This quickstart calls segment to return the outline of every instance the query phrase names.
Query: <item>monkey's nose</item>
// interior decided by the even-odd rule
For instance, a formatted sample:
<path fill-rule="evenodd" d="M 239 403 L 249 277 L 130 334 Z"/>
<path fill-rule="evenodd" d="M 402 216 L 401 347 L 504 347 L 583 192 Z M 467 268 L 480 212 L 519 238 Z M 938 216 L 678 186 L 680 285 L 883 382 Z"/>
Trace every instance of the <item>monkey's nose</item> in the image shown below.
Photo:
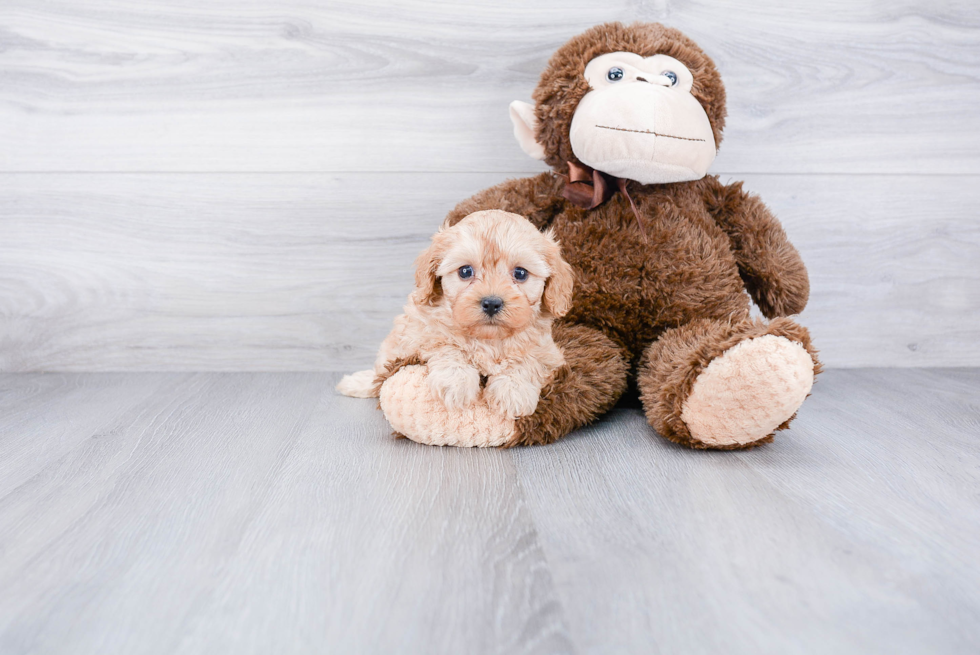
<path fill-rule="evenodd" d="M 501 311 L 504 304 L 503 300 L 497 296 L 491 296 L 489 297 L 484 297 L 481 301 L 481 306 L 483 311 L 488 317 L 492 317 Z"/>

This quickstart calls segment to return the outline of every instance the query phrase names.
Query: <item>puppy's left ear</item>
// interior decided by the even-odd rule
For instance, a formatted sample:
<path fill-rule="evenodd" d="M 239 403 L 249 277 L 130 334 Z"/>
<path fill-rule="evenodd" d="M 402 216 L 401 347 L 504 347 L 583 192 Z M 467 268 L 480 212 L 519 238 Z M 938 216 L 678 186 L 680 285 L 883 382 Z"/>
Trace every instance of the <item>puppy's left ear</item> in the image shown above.
<path fill-rule="evenodd" d="M 565 316 L 571 308 L 574 283 L 574 275 L 572 267 L 561 257 L 560 246 L 554 238 L 553 233 L 549 230 L 545 235 L 549 243 L 545 253 L 545 259 L 552 272 L 546 281 L 543 296 L 543 303 L 548 311 L 557 318 Z"/>
<path fill-rule="evenodd" d="M 419 255 L 415 262 L 415 289 L 412 294 L 415 302 L 422 305 L 434 305 L 442 294 L 441 282 L 437 276 L 437 271 L 442 259 L 448 250 L 449 240 L 447 233 L 442 228 L 433 236 L 431 245 Z"/>

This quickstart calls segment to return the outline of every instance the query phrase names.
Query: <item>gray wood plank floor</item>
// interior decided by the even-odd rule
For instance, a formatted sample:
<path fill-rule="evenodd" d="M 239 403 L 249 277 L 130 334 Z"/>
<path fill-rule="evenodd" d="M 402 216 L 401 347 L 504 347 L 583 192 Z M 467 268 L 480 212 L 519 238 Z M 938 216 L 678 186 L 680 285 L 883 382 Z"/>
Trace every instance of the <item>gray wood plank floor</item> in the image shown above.
<path fill-rule="evenodd" d="M 742 453 L 695 453 L 656 438 L 638 411 L 624 409 L 552 446 L 505 451 L 432 448 L 394 439 L 373 402 L 337 397 L 332 373 L 239 373 L 9 374 L 0 376 L 0 653 L 306 653 L 976 653 L 980 647 L 980 369 L 832 370 L 822 376 L 793 426 L 769 446 Z"/>

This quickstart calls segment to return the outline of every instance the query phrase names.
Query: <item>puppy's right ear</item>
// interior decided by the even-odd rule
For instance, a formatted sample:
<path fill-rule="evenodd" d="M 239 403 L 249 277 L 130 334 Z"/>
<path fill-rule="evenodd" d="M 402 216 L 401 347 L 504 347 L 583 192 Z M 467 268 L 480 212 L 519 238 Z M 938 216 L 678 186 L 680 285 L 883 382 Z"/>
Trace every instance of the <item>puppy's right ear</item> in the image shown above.
<path fill-rule="evenodd" d="M 438 268 L 448 249 L 448 235 L 441 229 L 433 236 L 431 245 L 419 255 L 415 262 L 415 289 L 412 294 L 415 302 L 422 305 L 434 305 L 442 294 L 441 282 L 437 275 Z"/>

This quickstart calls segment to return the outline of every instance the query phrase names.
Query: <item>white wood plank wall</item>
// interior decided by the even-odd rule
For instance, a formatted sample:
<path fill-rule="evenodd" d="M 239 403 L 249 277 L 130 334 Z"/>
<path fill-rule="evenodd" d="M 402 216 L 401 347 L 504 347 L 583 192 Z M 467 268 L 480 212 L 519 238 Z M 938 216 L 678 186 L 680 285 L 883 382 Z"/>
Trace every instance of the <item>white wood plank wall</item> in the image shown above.
<path fill-rule="evenodd" d="M 71 0 L 4 0 L 0 5 L 0 370 L 344 370 L 367 363 L 411 286 L 411 261 L 454 202 L 498 181 L 543 170 L 513 143 L 506 108 L 511 99 L 528 99 L 550 53 L 574 33 L 606 20 L 658 20 L 685 30 L 717 61 L 729 89 L 729 127 L 713 171 L 728 179 L 743 179 L 779 214 L 810 268 L 813 295 L 802 321 L 811 327 L 827 364 L 838 367 L 980 365 L 980 4 L 973 2 L 770 1 L 755 3 L 558 1 L 348 3 L 298 0 L 173 1 Z"/>

